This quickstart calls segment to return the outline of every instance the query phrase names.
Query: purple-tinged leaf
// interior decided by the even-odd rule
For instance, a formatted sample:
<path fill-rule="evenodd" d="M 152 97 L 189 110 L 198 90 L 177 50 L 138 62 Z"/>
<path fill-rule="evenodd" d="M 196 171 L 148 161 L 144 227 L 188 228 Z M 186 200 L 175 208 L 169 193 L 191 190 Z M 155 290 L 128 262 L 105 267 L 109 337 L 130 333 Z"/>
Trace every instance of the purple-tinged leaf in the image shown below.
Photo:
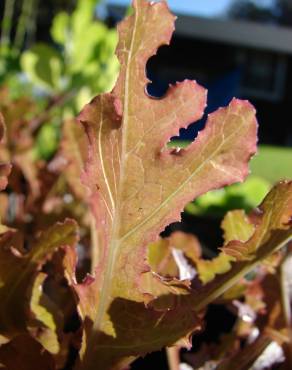
<path fill-rule="evenodd" d="M 0 298 L 1 302 L 0 311 L 0 332 L 1 336 L 11 339 L 20 334 L 28 332 L 35 333 L 35 337 L 44 345 L 48 338 L 44 336 L 44 331 L 51 333 L 53 328 L 51 320 L 48 315 L 42 315 L 42 321 L 40 318 L 42 309 L 38 301 L 39 293 L 42 288 L 43 276 L 38 273 L 44 265 L 58 249 L 67 246 L 74 246 L 78 239 L 76 222 L 67 219 L 65 222 L 56 224 L 42 233 L 36 242 L 26 254 L 22 249 L 22 247 L 15 236 L 16 231 L 9 231 L 2 235 L 0 241 Z M 51 339 L 47 347 L 52 353 L 56 353 L 56 339 L 52 333 Z M 43 330 L 35 330 L 32 323 L 33 319 L 38 322 L 37 327 Z"/>

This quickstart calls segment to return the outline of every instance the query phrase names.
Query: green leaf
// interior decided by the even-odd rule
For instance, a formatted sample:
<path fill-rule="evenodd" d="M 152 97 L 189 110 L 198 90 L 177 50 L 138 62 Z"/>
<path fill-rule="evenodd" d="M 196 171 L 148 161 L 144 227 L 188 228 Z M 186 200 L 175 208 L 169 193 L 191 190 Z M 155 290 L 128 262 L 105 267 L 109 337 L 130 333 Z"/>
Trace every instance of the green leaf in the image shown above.
<path fill-rule="evenodd" d="M 70 73 L 77 73 L 82 72 L 83 69 L 92 57 L 94 52 L 94 48 L 98 46 L 98 44 L 102 42 L 105 36 L 107 31 L 106 26 L 101 23 L 95 22 L 85 26 L 82 30 L 82 32 L 74 33 L 73 36 L 73 45 L 70 65 L 68 66 Z M 82 53 L 79 51 L 82 50 Z M 86 73 L 86 69 L 84 72 Z"/>
<path fill-rule="evenodd" d="M 38 158 L 40 158 L 46 160 L 50 159 L 55 153 L 58 147 L 59 141 L 60 132 L 60 128 L 56 125 L 52 123 L 46 123 L 41 126 L 36 139 L 36 145 L 35 150 L 36 148 Z"/>
<path fill-rule="evenodd" d="M 87 26 L 92 23 L 93 15 L 94 15 L 94 11 L 98 1 L 96 0 L 89 0 L 85 1 L 81 0 L 78 0 L 76 9 L 73 13 L 72 20 L 72 24 L 73 32 L 74 34 L 80 36 L 78 35 L 84 34 L 85 31 Z"/>
<path fill-rule="evenodd" d="M 70 36 L 70 30 L 69 25 L 70 19 L 68 14 L 64 12 L 60 12 L 54 17 L 51 30 L 51 34 L 54 41 L 59 44 L 64 45 Z"/>
<path fill-rule="evenodd" d="M 93 20 L 96 4 L 96 0 L 89 0 L 87 1 L 79 0 L 76 8 L 69 20 L 62 14 L 58 16 L 52 30 L 57 42 L 59 40 L 63 41 L 65 49 L 65 55 L 68 60 L 67 68 L 70 74 L 75 74 L 77 73 L 86 74 L 88 69 L 88 63 L 93 60 L 94 55 L 96 64 L 107 62 L 109 58 L 112 56 L 115 45 L 115 41 L 113 38 L 116 33 L 115 31 L 109 31 L 104 24 Z M 106 59 L 105 61 L 101 52 L 100 54 L 100 48 L 105 49 L 108 44 L 110 47 L 110 55 L 106 54 Z M 65 35 L 67 36 L 66 43 L 64 43 Z M 98 57 L 94 54 L 98 51 Z M 112 39 L 114 43 L 112 45 Z"/>
<path fill-rule="evenodd" d="M 79 112 L 81 108 L 79 103 L 85 95 L 89 95 L 89 100 L 87 97 L 86 104 L 96 93 L 108 91 L 112 89 L 117 76 L 119 65 L 114 53 L 117 42 L 117 34 L 116 30 L 110 29 L 103 23 L 95 20 L 94 15 L 97 1 L 93 0 L 84 1 L 80 0 L 77 3 L 77 7 L 70 17 L 64 13 L 60 13 L 55 17 L 51 31 L 52 36 L 55 41 L 63 46 L 63 51 L 65 67 L 65 81 L 71 85 L 74 89 L 79 88 L 75 100 L 76 107 Z"/>
<path fill-rule="evenodd" d="M 224 240 L 225 244 L 226 244 L 233 240 L 237 240 L 242 242 L 246 242 L 253 234 L 255 230 L 255 226 L 251 222 L 243 210 L 237 210 L 228 212 L 223 221 L 221 226 L 224 231 Z"/>
<path fill-rule="evenodd" d="M 54 49 L 45 44 L 37 44 L 29 50 L 22 53 L 21 60 L 21 66 L 23 70 L 27 75 L 31 82 L 42 88 L 46 89 L 50 91 L 60 90 L 61 86 L 61 76 L 63 68 L 63 62 L 58 52 Z"/>
<path fill-rule="evenodd" d="M 292 203 L 292 182 L 288 183 L 283 182 L 274 187 L 272 191 L 268 194 L 260 208 L 249 217 L 256 226 L 255 231 L 252 236 L 245 241 L 246 237 L 244 235 L 242 243 L 240 234 L 244 234 L 247 233 L 247 237 L 252 235 L 249 224 L 245 220 L 237 218 L 236 222 L 240 221 L 240 227 L 245 228 L 240 230 L 237 233 L 240 238 L 231 241 L 224 246 L 223 251 L 239 260 L 253 259 L 258 253 L 259 245 L 268 243 L 273 234 L 273 242 L 278 241 L 278 244 L 282 244 L 291 238 L 292 234 L 291 225 Z M 279 233 L 275 232 L 280 229 Z"/>

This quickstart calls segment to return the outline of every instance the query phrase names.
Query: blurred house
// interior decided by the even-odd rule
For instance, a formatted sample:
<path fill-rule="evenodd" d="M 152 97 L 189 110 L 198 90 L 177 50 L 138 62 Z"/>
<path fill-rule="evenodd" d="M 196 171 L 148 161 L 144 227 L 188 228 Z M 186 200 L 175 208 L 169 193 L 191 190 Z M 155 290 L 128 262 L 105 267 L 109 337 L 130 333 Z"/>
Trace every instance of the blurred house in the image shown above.
<path fill-rule="evenodd" d="M 186 12 L 186 6 L 180 14 L 178 4 L 175 10 L 178 17 L 176 24 L 176 31 L 170 47 L 161 47 L 157 55 L 148 62 L 147 71 L 149 77 L 153 82 L 148 88 L 149 92 L 156 96 L 162 96 L 170 83 L 188 78 L 195 79 L 209 89 L 208 113 L 221 106 L 227 105 L 233 96 L 248 99 L 256 106 L 260 125 L 260 143 L 292 146 L 292 115 L 289 110 L 292 105 L 292 1 L 288 0 L 216 0 L 225 4 L 224 11 L 217 15 L 212 13 L 212 4 L 214 0 L 205 0 L 206 8 L 210 3 L 210 14 L 205 11 L 203 15 L 196 11 L 196 1 L 181 1 L 181 3 L 190 4 L 190 12 Z M 108 1 L 108 11 L 109 19 L 114 23 L 122 18 L 125 11 L 125 5 L 112 4 L 116 1 Z M 180 136 L 185 139 L 195 137 L 198 125 L 181 131 Z M 169 1 L 170 5 L 176 1 Z M 123 4 L 129 4 L 128 0 Z"/>

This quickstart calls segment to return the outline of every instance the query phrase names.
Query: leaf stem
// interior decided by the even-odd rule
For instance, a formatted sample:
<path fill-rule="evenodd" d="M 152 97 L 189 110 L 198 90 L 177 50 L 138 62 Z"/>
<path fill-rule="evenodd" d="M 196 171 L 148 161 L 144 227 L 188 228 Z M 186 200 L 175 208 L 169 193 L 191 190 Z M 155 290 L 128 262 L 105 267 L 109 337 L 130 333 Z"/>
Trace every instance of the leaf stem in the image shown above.
<path fill-rule="evenodd" d="M 170 370 L 179 370 L 180 366 L 179 348 L 177 347 L 169 347 L 167 348 L 166 349 L 167 358 L 169 369 Z"/>

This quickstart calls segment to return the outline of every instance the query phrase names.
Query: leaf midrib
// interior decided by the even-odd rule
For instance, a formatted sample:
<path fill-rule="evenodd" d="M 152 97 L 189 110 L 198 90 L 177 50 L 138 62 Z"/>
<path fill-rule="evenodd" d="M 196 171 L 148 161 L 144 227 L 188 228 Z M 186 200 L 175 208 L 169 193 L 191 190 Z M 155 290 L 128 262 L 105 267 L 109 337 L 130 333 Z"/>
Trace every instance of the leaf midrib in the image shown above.
<path fill-rule="evenodd" d="M 102 321 L 104 317 L 110 297 L 109 292 L 112 282 L 110 278 L 113 272 L 115 257 L 118 243 L 116 235 L 118 231 L 120 222 L 119 216 L 120 214 L 120 200 L 117 195 L 117 204 L 115 209 L 109 247 L 108 261 L 104 275 L 103 282 L 100 294 L 99 304 L 95 321 L 94 319 L 93 331 L 97 331 L 100 330 Z M 130 74 L 131 60 L 135 41 L 137 26 L 137 21 L 139 17 L 138 5 L 135 10 L 135 18 L 131 41 L 130 47 L 127 60 L 127 64 L 125 78 L 125 83 L 123 111 L 122 128 L 123 132 L 122 139 L 122 148 L 120 166 L 120 177 L 119 181 L 118 194 L 121 194 L 125 173 L 123 163 L 126 156 L 127 133 L 128 123 L 128 115 L 129 93 L 129 84 L 131 73 Z"/>

